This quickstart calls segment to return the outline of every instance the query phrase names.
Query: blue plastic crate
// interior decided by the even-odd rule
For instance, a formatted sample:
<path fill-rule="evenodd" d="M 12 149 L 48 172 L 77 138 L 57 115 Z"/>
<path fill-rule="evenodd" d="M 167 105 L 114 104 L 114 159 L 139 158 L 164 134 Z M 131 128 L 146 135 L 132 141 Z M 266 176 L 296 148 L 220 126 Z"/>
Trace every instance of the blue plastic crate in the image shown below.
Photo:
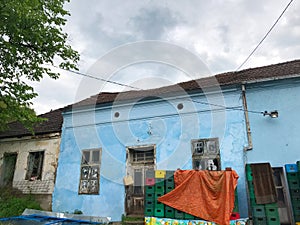
<path fill-rule="evenodd" d="M 287 173 L 294 172 L 298 172 L 298 169 L 297 164 L 286 164 L 285 167 L 285 169 Z"/>

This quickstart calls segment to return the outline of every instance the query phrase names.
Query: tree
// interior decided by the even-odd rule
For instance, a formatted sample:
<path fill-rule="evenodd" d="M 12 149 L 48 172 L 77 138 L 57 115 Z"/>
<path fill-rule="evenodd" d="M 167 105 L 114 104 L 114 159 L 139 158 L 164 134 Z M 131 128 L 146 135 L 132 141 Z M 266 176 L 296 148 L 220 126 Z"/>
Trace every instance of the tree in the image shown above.
<path fill-rule="evenodd" d="M 31 108 L 33 98 L 37 96 L 33 88 L 28 84 L 28 81 L 40 81 L 45 74 L 55 79 L 59 78 L 59 73 L 51 71 L 48 65 L 55 65 L 56 62 L 62 69 L 77 69 L 77 63 L 79 60 L 79 55 L 77 51 L 73 50 L 71 46 L 67 44 L 67 34 L 63 32 L 62 28 L 66 22 L 66 16 L 70 15 L 69 12 L 63 9 L 64 3 L 70 0 L 1 0 L 0 7 L 0 105 L 0 130 L 7 128 L 7 123 L 14 121 L 20 121 L 26 128 L 32 128 L 35 122 L 41 121 Z"/>

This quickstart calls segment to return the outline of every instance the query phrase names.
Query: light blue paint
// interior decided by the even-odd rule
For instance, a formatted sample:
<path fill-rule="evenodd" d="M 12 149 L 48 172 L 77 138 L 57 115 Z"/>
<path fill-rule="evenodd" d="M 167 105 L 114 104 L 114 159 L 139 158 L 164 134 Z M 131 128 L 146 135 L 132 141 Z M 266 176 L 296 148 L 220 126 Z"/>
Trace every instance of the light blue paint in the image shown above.
<path fill-rule="evenodd" d="M 125 190 L 122 181 L 126 173 L 126 147 L 130 146 L 151 145 L 156 145 L 156 169 L 174 170 L 178 168 L 185 169 L 192 169 L 191 139 L 219 137 L 222 169 L 229 167 L 237 171 L 240 177 L 238 185 L 241 216 L 247 216 L 247 204 L 245 186 L 244 161 L 243 149 L 246 144 L 245 124 L 243 111 L 237 110 L 226 110 L 206 103 L 213 100 L 219 105 L 224 105 L 224 101 L 228 107 L 242 106 L 239 90 L 229 90 L 220 96 L 216 94 L 209 96 L 198 94 L 190 98 L 179 98 L 142 102 L 138 102 L 133 105 L 118 105 L 102 107 L 93 111 L 78 112 L 73 114 L 65 113 L 64 118 L 63 131 L 61 143 L 61 151 L 58 164 L 56 184 L 53 196 L 53 211 L 67 211 L 71 212 L 78 209 L 89 215 L 112 217 L 113 221 L 119 221 L 124 213 Z M 102 148 L 100 187 L 100 195 L 78 195 L 78 190 L 80 175 L 81 149 Z M 184 107 L 181 111 L 177 109 L 177 103 L 183 103 Z M 120 116 L 115 119 L 114 112 L 119 112 Z M 191 101 L 191 99 L 198 101 L 198 103 Z"/>
<path fill-rule="evenodd" d="M 247 98 L 249 110 L 258 111 L 266 111 L 278 110 L 279 114 L 279 117 L 273 119 L 268 116 L 264 116 L 260 114 L 249 113 L 249 115 L 253 141 L 253 150 L 247 152 L 248 163 L 261 162 L 270 162 L 272 167 L 283 167 L 285 164 L 294 163 L 300 159 L 300 153 L 299 149 L 300 143 L 299 135 L 300 131 L 299 115 L 300 107 L 300 100 L 299 102 L 300 90 L 299 79 L 291 79 L 291 80 L 267 82 L 259 85 L 250 85 L 247 89 Z"/>

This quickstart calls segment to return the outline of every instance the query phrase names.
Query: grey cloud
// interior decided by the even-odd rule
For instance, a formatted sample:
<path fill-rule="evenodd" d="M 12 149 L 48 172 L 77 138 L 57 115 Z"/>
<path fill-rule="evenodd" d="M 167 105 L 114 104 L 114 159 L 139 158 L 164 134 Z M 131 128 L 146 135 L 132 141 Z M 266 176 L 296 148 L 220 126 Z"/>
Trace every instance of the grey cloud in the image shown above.
<path fill-rule="evenodd" d="M 135 16 L 130 19 L 129 25 L 141 35 L 141 38 L 148 39 L 152 39 L 152 40 L 161 38 L 167 30 L 169 30 L 173 28 L 179 23 L 180 23 L 179 15 L 172 12 L 169 8 L 163 7 L 153 7 L 149 8 L 141 8 L 139 11 L 138 15 Z"/>

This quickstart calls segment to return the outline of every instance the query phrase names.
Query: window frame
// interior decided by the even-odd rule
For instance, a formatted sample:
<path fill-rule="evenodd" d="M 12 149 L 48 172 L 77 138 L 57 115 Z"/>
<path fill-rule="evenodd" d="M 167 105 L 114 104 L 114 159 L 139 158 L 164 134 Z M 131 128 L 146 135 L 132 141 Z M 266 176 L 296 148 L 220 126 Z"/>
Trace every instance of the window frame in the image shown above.
<path fill-rule="evenodd" d="M 28 153 L 27 160 L 27 170 L 25 176 L 25 180 L 32 181 L 38 180 L 42 180 L 43 170 L 45 158 L 45 150 L 41 150 L 39 151 L 32 151 Z M 39 161 L 36 169 L 35 166 L 36 165 L 32 165 L 33 161 L 35 161 L 37 160 Z M 34 172 L 35 169 L 37 170 L 35 173 Z M 37 159 L 37 154 L 39 154 L 38 157 Z M 32 174 L 34 173 L 34 175 Z"/>
<path fill-rule="evenodd" d="M 217 171 L 221 170 L 220 152 L 219 145 L 219 139 L 217 138 L 204 138 L 202 139 L 195 139 L 191 140 L 192 165 L 193 170 L 194 169 L 203 170 L 217 170 Z M 213 148 L 210 146 L 214 146 Z M 215 144 L 210 144 L 213 143 Z"/>
<path fill-rule="evenodd" d="M 100 148 L 97 148 L 93 149 L 85 149 L 81 151 L 81 157 L 80 170 L 79 181 L 78 194 L 83 195 L 99 195 L 100 193 L 100 171 L 101 163 L 102 149 Z M 98 155 L 96 161 L 94 158 L 96 151 Z M 85 171 L 82 170 L 85 169 Z"/>

